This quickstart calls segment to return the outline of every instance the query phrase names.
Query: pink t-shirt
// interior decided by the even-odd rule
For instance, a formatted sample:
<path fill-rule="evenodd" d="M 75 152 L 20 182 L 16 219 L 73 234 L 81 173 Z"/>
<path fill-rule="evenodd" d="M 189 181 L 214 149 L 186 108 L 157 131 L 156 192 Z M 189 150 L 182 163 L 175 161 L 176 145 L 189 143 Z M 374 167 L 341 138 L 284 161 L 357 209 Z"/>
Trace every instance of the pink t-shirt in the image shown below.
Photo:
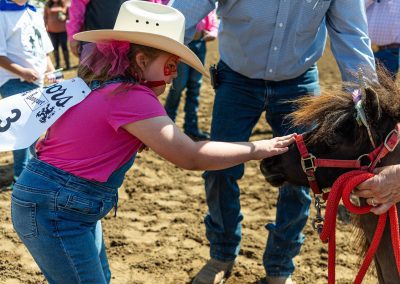
<path fill-rule="evenodd" d="M 94 91 L 83 101 L 69 110 L 48 129 L 46 136 L 43 140 L 39 141 L 36 147 L 39 159 L 45 162 L 62 169 L 77 176 L 96 181 L 105 182 L 113 172 L 127 162 L 137 151 L 143 143 L 121 127 L 128 123 L 166 115 L 165 109 L 156 96 L 149 88 L 137 85 L 127 91 L 111 94 L 122 83 L 115 83 Z"/>

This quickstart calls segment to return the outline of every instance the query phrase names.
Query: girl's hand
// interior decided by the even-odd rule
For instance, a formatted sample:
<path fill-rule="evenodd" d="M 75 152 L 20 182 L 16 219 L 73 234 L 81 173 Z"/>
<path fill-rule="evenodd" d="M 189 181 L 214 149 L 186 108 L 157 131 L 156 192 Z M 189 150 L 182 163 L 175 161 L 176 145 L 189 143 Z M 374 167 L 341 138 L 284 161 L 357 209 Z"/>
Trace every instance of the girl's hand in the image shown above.
<path fill-rule="evenodd" d="M 21 72 L 20 70 L 20 75 L 24 81 L 31 83 L 35 82 L 36 81 L 40 78 L 39 74 L 34 70 L 29 68 L 22 68 Z"/>
<path fill-rule="evenodd" d="M 255 141 L 254 143 L 256 146 L 256 159 L 260 160 L 266 158 L 282 154 L 288 151 L 288 146 L 294 142 L 295 138 L 294 139 L 295 134 L 279 137 L 272 138 L 274 139 Z"/>
<path fill-rule="evenodd" d="M 374 171 L 376 175 L 360 184 L 353 192 L 356 196 L 368 199 L 367 200 L 367 203 L 373 206 L 371 212 L 377 215 L 382 214 L 389 210 L 392 206 L 400 201 L 400 165 L 394 165 L 378 168 Z"/>

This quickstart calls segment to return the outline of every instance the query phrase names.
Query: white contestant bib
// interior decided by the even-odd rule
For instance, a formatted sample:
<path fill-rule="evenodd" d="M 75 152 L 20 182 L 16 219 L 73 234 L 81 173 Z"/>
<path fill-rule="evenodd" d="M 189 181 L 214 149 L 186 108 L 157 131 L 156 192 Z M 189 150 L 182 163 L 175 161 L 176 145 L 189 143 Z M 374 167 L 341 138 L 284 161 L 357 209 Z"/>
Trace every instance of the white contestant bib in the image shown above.
<path fill-rule="evenodd" d="M 64 113 L 70 108 L 79 103 L 88 96 L 91 90 L 81 78 L 77 77 L 72 79 L 56 84 L 15 95 L 0 100 L 0 152 L 27 148 L 32 144 Z"/>

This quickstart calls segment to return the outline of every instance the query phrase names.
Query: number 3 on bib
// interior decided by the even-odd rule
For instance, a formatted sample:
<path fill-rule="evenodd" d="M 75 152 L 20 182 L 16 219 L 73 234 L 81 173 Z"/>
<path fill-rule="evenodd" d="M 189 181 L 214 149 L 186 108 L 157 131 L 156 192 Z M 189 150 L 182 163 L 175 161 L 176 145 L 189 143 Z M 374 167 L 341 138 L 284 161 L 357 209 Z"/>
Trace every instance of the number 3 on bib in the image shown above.
<path fill-rule="evenodd" d="M 5 124 L 3 127 L 3 122 L 0 118 L 0 132 L 4 132 L 8 130 L 10 128 L 11 124 L 12 123 L 18 121 L 18 120 L 21 116 L 21 111 L 18 109 L 12 109 L 11 112 L 14 116 L 12 117 L 7 117 L 5 120 Z"/>

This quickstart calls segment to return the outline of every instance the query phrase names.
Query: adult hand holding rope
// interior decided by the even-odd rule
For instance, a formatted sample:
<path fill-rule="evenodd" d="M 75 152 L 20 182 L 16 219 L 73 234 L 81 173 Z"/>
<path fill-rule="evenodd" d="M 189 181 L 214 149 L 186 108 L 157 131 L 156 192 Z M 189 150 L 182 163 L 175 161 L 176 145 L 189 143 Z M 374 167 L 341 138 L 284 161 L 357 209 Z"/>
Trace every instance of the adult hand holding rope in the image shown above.
<path fill-rule="evenodd" d="M 376 175 L 360 184 L 353 192 L 356 196 L 366 198 L 368 204 L 374 206 L 371 210 L 371 212 L 377 215 L 383 214 L 389 210 L 392 206 L 400 201 L 400 165 L 393 165 L 374 169 L 374 172 Z"/>

